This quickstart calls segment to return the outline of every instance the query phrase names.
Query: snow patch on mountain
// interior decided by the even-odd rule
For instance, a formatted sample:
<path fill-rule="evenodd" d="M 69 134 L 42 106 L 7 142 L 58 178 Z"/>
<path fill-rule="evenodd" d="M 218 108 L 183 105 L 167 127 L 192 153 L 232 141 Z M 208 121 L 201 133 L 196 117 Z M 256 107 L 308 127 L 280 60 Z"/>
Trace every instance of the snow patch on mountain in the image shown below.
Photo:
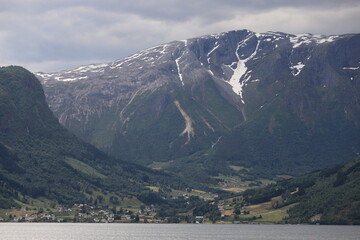
<path fill-rule="evenodd" d="M 48 81 L 49 79 L 53 79 L 57 81 L 67 82 L 80 80 L 82 79 L 86 79 L 89 77 L 87 76 L 80 76 L 72 75 L 68 77 L 66 77 L 63 75 L 59 73 L 50 74 L 40 73 L 36 73 L 37 76 L 41 78 L 44 83 Z"/>
<path fill-rule="evenodd" d="M 211 76 L 215 77 L 215 75 L 209 68 L 207 71 Z"/>
<path fill-rule="evenodd" d="M 344 70 L 356 70 L 360 68 L 360 67 L 343 67 Z"/>
<path fill-rule="evenodd" d="M 108 66 L 108 64 L 92 64 L 90 65 L 82 66 L 72 71 L 64 72 L 66 73 L 81 72 L 79 73 L 92 72 L 101 72 L 105 70 L 103 68 Z"/>
<path fill-rule="evenodd" d="M 207 57 L 207 62 L 210 63 L 210 57 L 211 59 L 210 55 L 218 48 L 219 48 L 220 45 L 217 43 L 215 46 L 207 55 L 208 59 Z"/>
<path fill-rule="evenodd" d="M 59 77 L 54 77 L 55 80 L 60 81 L 65 81 L 63 82 L 70 81 L 75 81 L 83 79 L 87 79 L 89 77 L 87 76 L 80 77 L 68 78 L 64 78 L 57 76 Z"/>
<path fill-rule="evenodd" d="M 188 45 L 188 40 L 182 40 L 180 41 L 184 42 L 184 46 L 187 47 Z"/>
<path fill-rule="evenodd" d="M 338 35 L 328 36 L 320 35 L 304 34 L 300 34 L 298 35 L 294 35 L 289 37 L 290 42 L 293 44 L 293 48 L 297 48 L 303 44 L 308 45 L 312 43 L 318 44 L 329 43 L 334 41 L 339 37 Z"/>
<path fill-rule="evenodd" d="M 219 33 L 210 35 L 210 37 L 212 37 L 216 39 L 218 39 L 223 36 L 226 35 L 226 32 L 221 32 L 223 33 Z M 206 37 L 207 39 L 209 36 L 208 34 L 207 36 L 203 36 L 202 38 Z"/>
<path fill-rule="evenodd" d="M 183 57 L 186 52 L 189 52 L 185 49 L 180 55 L 180 56 L 175 59 L 175 61 L 177 69 L 178 76 L 182 85 L 184 86 L 183 76 L 180 66 L 180 61 L 182 57 Z M 188 42 L 189 41 L 185 40 L 180 41 L 184 43 L 184 47 L 187 48 L 188 44 Z"/>
<path fill-rule="evenodd" d="M 161 46 L 162 48 L 162 50 L 160 52 L 161 55 L 164 55 L 166 52 L 166 50 L 168 46 L 169 45 L 165 44 Z"/>
<path fill-rule="evenodd" d="M 177 68 L 178 75 L 182 85 L 184 86 L 183 77 L 181 72 L 179 63 L 180 57 L 175 60 Z"/>
<path fill-rule="evenodd" d="M 228 82 L 232 87 L 233 91 L 238 95 L 239 95 L 243 104 L 245 103 L 243 97 L 243 88 L 246 84 L 247 81 L 250 80 L 250 74 L 246 79 L 242 80 L 240 80 L 244 77 L 248 70 L 246 63 L 253 58 L 257 53 L 259 48 L 260 40 L 257 40 L 257 44 L 254 51 L 253 52 L 250 56 L 242 60 L 238 53 L 241 48 L 241 47 L 246 46 L 248 41 L 254 36 L 254 34 L 250 34 L 249 36 L 242 41 L 239 42 L 237 48 L 235 52 L 235 54 L 239 62 L 235 62 L 229 65 L 231 69 L 233 69 L 233 74 L 229 81 Z M 234 70 L 231 66 L 234 66 L 233 65 L 237 67 Z"/>
<path fill-rule="evenodd" d="M 290 69 L 293 76 L 298 76 L 304 67 L 305 66 L 302 62 L 298 62 L 296 65 L 290 66 Z"/>
<path fill-rule="evenodd" d="M 37 76 L 41 78 L 43 82 L 47 82 L 54 74 L 52 74 L 39 72 L 35 74 Z"/>

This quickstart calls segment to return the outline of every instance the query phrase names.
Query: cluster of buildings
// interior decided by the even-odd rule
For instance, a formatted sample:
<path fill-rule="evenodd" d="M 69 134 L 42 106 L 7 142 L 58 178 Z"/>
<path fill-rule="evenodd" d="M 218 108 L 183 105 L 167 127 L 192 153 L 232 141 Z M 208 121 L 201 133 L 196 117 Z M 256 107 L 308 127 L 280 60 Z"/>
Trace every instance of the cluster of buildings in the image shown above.
<path fill-rule="evenodd" d="M 63 218 L 57 217 L 53 214 L 47 214 L 43 213 L 45 214 L 27 214 L 20 216 L 16 216 L 11 219 L 9 219 L 13 222 L 63 222 L 64 220 Z"/>
<path fill-rule="evenodd" d="M 159 219 L 155 218 L 156 213 L 153 207 L 145 207 L 138 211 L 124 210 L 123 209 L 117 210 L 116 208 L 108 209 L 99 209 L 91 205 L 85 204 L 75 204 L 71 207 L 59 207 L 57 211 L 51 212 L 53 211 L 43 212 L 42 210 L 35 213 L 34 210 L 18 209 L 19 210 L 13 209 L 13 213 L 8 214 L 6 219 L 0 217 L 0 221 L 23 222 L 86 222 L 101 223 L 124 222 L 163 222 L 163 219 Z M 19 216 L 14 215 L 16 211 Z M 18 213 L 21 212 L 21 215 Z"/>

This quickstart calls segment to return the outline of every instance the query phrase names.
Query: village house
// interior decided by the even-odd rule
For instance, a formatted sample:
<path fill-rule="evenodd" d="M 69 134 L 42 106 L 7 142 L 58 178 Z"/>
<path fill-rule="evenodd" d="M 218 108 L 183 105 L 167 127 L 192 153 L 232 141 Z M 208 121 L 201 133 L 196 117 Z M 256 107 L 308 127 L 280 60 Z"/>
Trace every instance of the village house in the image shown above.
<path fill-rule="evenodd" d="M 195 219 L 196 223 L 202 223 L 204 220 L 204 216 L 195 216 Z"/>

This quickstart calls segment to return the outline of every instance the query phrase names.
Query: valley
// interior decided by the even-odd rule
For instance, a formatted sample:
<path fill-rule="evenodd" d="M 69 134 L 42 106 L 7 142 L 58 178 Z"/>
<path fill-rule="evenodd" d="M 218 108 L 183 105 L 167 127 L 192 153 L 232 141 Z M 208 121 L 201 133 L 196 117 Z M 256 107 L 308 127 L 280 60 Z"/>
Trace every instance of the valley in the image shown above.
<path fill-rule="evenodd" d="M 298 35 L 276 32 L 257 33 L 247 30 L 238 30 L 166 43 L 110 63 L 94 64 L 54 73 L 31 73 L 20 66 L 0 67 L 0 221 L 104 222 L 219 223 L 293 223 L 358 224 L 358 157 L 360 150 L 360 53 L 360 34 L 325 36 L 308 34 Z"/>

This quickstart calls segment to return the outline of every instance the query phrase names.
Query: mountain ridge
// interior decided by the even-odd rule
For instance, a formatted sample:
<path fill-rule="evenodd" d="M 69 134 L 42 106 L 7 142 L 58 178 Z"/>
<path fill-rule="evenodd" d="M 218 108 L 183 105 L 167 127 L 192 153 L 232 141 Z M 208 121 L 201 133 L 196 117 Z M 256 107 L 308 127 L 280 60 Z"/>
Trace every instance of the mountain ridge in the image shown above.
<path fill-rule="evenodd" d="M 198 167 L 213 172 L 210 166 L 220 166 L 221 171 L 229 172 L 228 162 L 234 165 L 259 166 L 259 171 L 272 165 L 273 173 L 297 173 L 291 170 L 298 163 L 300 173 L 333 164 L 345 158 L 337 158 L 343 153 L 349 161 L 359 150 L 359 140 L 356 136 L 359 131 L 359 65 L 360 59 L 359 34 L 328 36 L 306 34 L 296 35 L 281 33 L 255 33 L 245 29 L 162 44 L 108 64 L 83 66 L 71 71 L 65 71 L 51 74 L 37 73 L 44 87 L 49 105 L 62 124 L 71 130 L 78 136 L 114 156 L 145 165 L 155 164 L 159 162 L 176 163 L 168 168 L 173 170 L 177 162 L 202 162 Z M 319 154 L 311 142 L 317 135 L 319 142 L 339 136 L 344 136 L 337 141 L 342 143 L 338 157 L 324 157 L 338 144 L 336 140 L 322 148 Z M 181 105 L 183 111 L 192 121 L 193 135 L 181 135 L 187 124 L 177 106 L 176 101 Z M 268 151 L 259 150 L 263 157 L 252 150 L 262 145 L 266 148 L 272 142 L 293 150 L 286 153 L 281 149 L 270 146 Z M 263 130 L 262 140 L 258 135 L 255 126 L 244 135 L 245 127 L 255 121 Z M 308 156 L 300 153 L 301 148 L 310 149 Z M 347 131 L 347 135 L 336 129 L 336 125 Z M 351 146 L 344 146 L 348 139 L 352 139 Z M 261 143 L 263 139 L 274 139 L 267 143 Z M 201 156 L 201 160 L 192 159 L 194 155 Z M 294 139 L 292 145 L 287 144 L 289 139 Z M 253 139 L 251 144 L 247 144 L 247 139 Z M 272 156 L 268 162 L 265 156 Z M 318 134 L 312 129 L 320 129 Z M 325 119 L 332 119 L 328 124 Z M 252 153 L 247 157 L 244 153 Z"/>

